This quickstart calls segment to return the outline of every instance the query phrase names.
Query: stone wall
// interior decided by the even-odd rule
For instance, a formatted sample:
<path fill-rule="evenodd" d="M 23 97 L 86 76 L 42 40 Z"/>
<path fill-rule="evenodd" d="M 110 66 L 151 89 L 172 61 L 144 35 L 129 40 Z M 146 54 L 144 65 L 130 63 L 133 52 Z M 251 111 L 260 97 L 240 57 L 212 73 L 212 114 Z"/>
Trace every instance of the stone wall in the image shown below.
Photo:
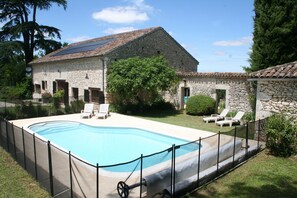
<path fill-rule="evenodd" d="M 106 78 L 103 72 L 103 60 L 97 57 L 93 58 L 75 59 L 76 60 L 63 61 L 39 64 L 33 66 L 33 84 L 35 85 L 37 84 L 42 85 L 42 81 L 47 81 L 47 88 L 44 90 L 41 89 L 41 93 L 45 92 L 49 92 L 53 95 L 53 81 L 64 80 L 69 83 L 69 94 L 70 100 L 73 95 L 72 88 L 78 88 L 78 96 L 84 96 L 84 90 L 88 90 L 90 87 L 94 88 L 98 88 L 102 91 L 106 86 Z M 41 97 L 41 95 L 35 92 L 32 97 L 36 99 Z M 104 78 L 105 82 L 102 82 Z"/>
<path fill-rule="evenodd" d="M 198 61 L 193 58 L 188 52 L 169 35 L 164 31 L 164 30 L 160 29 L 145 36 L 135 40 L 115 50 L 107 55 L 110 61 L 115 61 L 120 59 L 124 59 L 137 56 L 142 57 L 149 57 L 153 56 L 162 55 L 168 60 L 170 66 L 176 69 L 176 71 L 185 71 L 183 72 L 197 71 Z"/>
<path fill-rule="evenodd" d="M 297 121 L 297 80 L 287 80 L 275 80 L 274 81 L 268 80 L 258 80 L 257 91 L 256 114 L 256 119 L 262 119 L 270 116 L 275 113 L 284 113 L 292 117 Z"/>
<path fill-rule="evenodd" d="M 216 90 L 220 89 L 221 90 L 226 90 L 226 95 L 225 108 L 227 108 L 231 111 L 237 111 L 252 112 L 252 108 L 249 99 L 249 95 L 253 93 L 251 89 L 250 82 L 248 82 L 246 76 L 242 75 L 238 78 L 231 75 L 220 75 L 224 73 L 217 73 L 213 75 L 206 75 L 203 73 L 196 73 L 199 75 L 186 76 L 188 75 L 180 76 L 183 80 L 180 83 L 178 87 L 177 94 L 173 97 L 172 95 L 170 101 L 176 103 L 181 109 L 183 105 L 183 96 L 182 90 L 185 86 L 190 89 L 190 96 L 201 94 L 207 95 L 212 97 L 212 98 L 216 99 Z M 167 96 L 167 100 L 171 97 Z"/>

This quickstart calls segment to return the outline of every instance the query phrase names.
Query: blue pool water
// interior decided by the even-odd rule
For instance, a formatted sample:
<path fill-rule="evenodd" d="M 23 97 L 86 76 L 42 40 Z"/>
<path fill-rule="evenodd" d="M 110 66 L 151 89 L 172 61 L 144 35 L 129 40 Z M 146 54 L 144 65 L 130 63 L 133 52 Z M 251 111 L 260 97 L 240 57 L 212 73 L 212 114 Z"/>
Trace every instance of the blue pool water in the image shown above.
<path fill-rule="evenodd" d="M 77 122 L 59 121 L 54 122 L 47 122 L 35 124 L 29 127 L 32 131 L 42 136 L 63 148 L 70 151 L 77 156 L 94 165 L 97 163 L 101 166 L 117 164 L 127 162 L 139 158 L 142 154 L 145 156 L 170 148 L 173 144 L 180 145 L 187 143 L 188 141 L 167 136 L 140 129 L 134 128 L 102 127 L 96 127 L 82 124 Z M 172 153 L 168 151 L 143 159 L 143 168 L 146 168 L 161 162 L 171 159 Z M 131 171 L 138 165 L 135 169 L 140 169 L 139 161 L 125 165 L 106 168 L 106 169 L 117 172 Z M 176 150 L 176 157 L 199 149 L 199 145 L 194 143 L 184 146 L 183 146 Z"/>

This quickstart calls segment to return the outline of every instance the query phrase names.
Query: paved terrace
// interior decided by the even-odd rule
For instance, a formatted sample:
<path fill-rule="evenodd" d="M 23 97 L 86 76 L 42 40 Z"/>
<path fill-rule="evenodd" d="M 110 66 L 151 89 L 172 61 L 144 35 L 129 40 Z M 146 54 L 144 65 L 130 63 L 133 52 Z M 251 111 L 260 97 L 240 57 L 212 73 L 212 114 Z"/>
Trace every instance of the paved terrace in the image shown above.
<path fill-rule="evenodd" d="M 94 126 L 101 126 L 124 127 L 132 127 L 139 128 L 171 136 L 184 139 L 191 141 L 198 140 L 200 136 L 202 138 L 213 135 L 215 133 L 200 130 L 183 127 L 164 123 L 157 122 L 131 116 L 123 115 L 115 113 L 111 113 L 111 115 L 106 119 L 98 119 L 94 117 L 90 119 L 85 119 L 87 118 L 81 119 L 79 114 L 70 114 L 66 115 L 54 116 L 35 118 L 16 120 L 11 121 L 15 125 L 19 127 L 25 127 L 35 123 L 47 121 L 55 121 L 60 120 L 71 121 L 75 121 Z"/>

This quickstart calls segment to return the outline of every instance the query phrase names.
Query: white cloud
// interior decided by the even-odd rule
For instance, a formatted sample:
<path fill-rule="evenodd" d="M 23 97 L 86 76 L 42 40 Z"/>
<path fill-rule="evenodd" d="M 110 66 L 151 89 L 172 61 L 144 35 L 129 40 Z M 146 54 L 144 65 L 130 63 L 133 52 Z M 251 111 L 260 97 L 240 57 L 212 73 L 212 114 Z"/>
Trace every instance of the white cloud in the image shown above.
<path fill-rule="evenodd" d="M 87 40 L 92 39 L 91 37 L 87 36 L 79 36 L 77 37 L 65 39 L 68 41 L 72 43 L 83 41 Z"/>
<path fill-rule="evenodd" d="M 96 20 L 98 20 L 110 23 L 123 24 L 127 24 L 131 23 L 148 21 L 149 19 L 149 13 L 151 13 L 154 9 L 150 6 L 145 3 L 144 0 L 128 0 L 128 2 L 132 5 L 125 6 L 121 6 L 111 7 L 105 8 L 100 11 L 92 13 L 92 17 Z"/>
<path fill-rule="evenodd" d="M 141 22 L 149 20 L 148 14 L 137 9 L 137 7 L 127 6 L 125 7 L 116 7 L 106 8 L 99 12 L 96 12 L 92 14 L 93 18 L 97 20 L 101 20 L 110 23 L 115 23 L 119 24 L 128 23 Z"/>
<path fill-rule="evenodd" d="M 104 31 L 105 33 L 110 34 L 116 34 L 126 32 L 137 30 L 133 27 L 122 27 L 120 28 L 109 28 Z"/>
<path fill-rule="evenodd" d="M 213 43 L 213 45 L 218 46 L 239 46 L 248 45 L 252 43 L 252 37 L 250 36 L 246 36 L 248 37 L 243 37 L 238 40 L 221 41 L 217 41 Z"/>

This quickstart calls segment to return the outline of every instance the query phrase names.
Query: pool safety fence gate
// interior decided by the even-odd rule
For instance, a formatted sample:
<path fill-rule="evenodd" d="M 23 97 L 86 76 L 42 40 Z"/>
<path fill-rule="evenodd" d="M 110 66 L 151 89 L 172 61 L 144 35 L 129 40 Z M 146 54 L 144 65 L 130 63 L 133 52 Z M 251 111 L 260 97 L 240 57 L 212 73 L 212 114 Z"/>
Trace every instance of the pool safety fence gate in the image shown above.
<path fill-rule="evenodd" d="M 263 149 L 265 140 L 265 131 L 264 131 L 266 120 L 261 120 L 254 122 L 250 122 L 243 126 L 237 126 L 227 133 L 218 133 L 206 138 L 200 138 L 196 141 L 181 145 L 173 145 L 169 148 L 159 152 L 149 155 L 141 155 L 136 159 L 125 163 L 110 165 L 91 164 L 77 157 L 69 151 L 69 153 L 59 148 L 50 142 L 14 125 L 13 123 L 0 118 L 0 145 L 29 173 L 49 192 L 52 197 L 149 197 L 153 197 L 158 195 L 166 197 L 178 197 L 210 181 L 229 170 Z M 191 152 L 184 154 L 189 148 Z M 197 148 L 193 152 L 192 148 Z M 157 164 L 152 167 L 151 164 Z"/>

